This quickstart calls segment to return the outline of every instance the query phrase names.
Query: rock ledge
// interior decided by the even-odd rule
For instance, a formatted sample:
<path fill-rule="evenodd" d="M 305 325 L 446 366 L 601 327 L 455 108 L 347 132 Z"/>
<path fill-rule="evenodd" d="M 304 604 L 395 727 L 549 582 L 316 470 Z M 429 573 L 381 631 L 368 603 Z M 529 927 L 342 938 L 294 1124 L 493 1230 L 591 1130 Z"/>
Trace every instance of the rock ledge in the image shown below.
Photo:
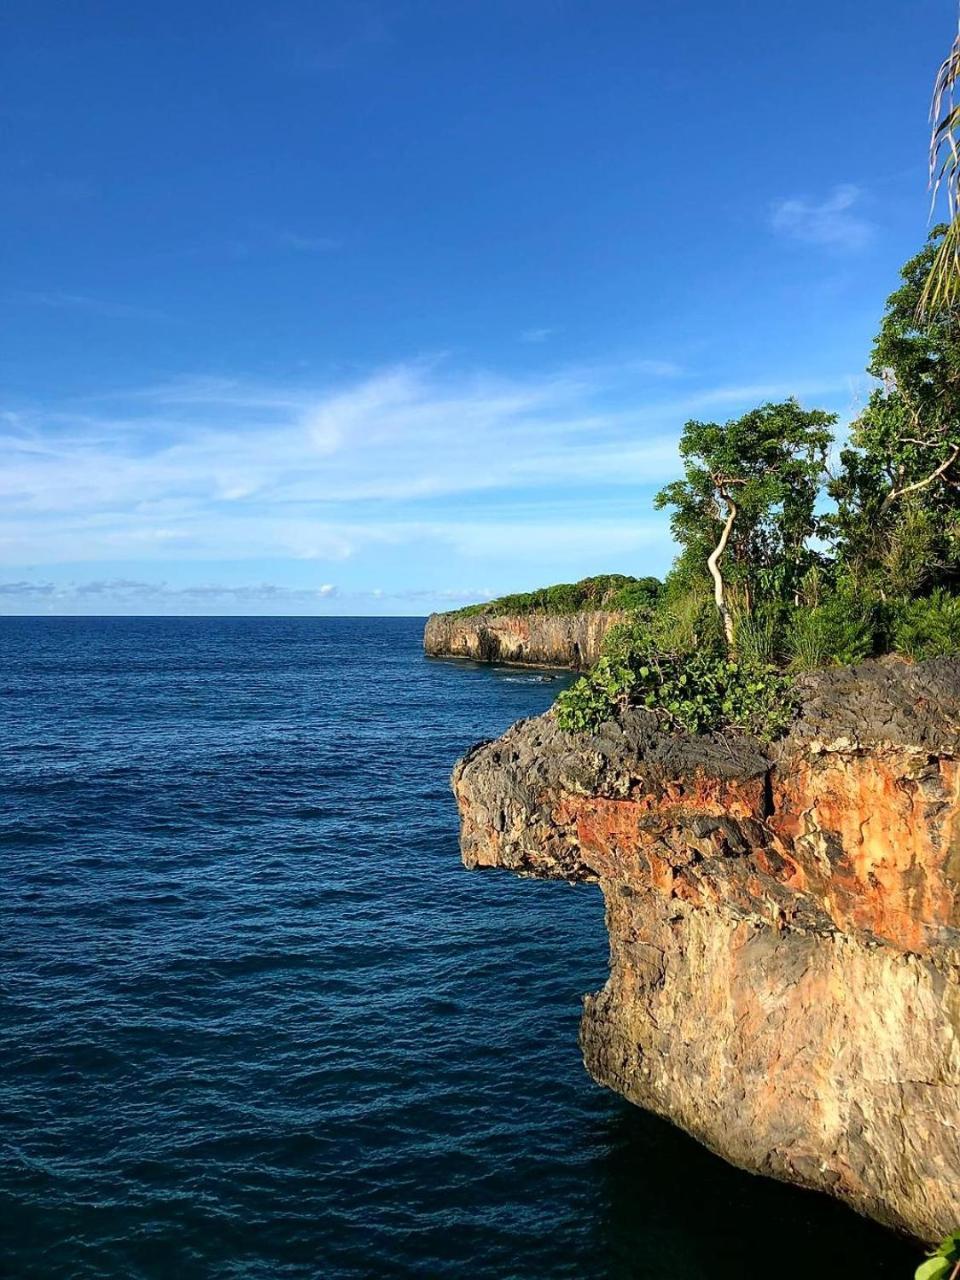
<path fill-rule="evenodd" d="M 521 875 L 598 882 L 604 892 L 612 967 L 605 987 L 585 1000 L 580 1045 L 595 1079 L 678 1124 L 736 1165 L 834 1194 L 867 1215 L 931 1241 L 960 1223 L 960 661 L 938 660 L 913 666 L 887 660 L 808 677 L 801 714 L 791 734 L 772 751 L 745 737 L 696 738 L 666 730 L 650 713 L 635 712 L 589 739 L 560 732 L 551 714 L 519 723 L 498 740 L 473 748 L 454 769 L 453 784 L 461 815 L 463 860 L 470 867 L 504 867 Z"/>

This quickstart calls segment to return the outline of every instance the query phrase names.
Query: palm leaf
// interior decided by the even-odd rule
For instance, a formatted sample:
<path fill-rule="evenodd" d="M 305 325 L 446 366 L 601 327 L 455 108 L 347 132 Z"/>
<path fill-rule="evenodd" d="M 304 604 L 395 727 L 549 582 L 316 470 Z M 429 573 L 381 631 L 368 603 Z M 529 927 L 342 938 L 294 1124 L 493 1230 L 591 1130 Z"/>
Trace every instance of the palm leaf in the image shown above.
<path fill-rule="evenodd" d="M 954 216 L 938 247 L 928 276 L 924 284 L 917 310 L 920 318 L 943 311 L 960 303 L 960 218 Z"/>
<path fill-rule="evenodd" d="M 960 77 L 960 29 L 948 55 L 941 65 L 936 76 L 931 105 L 931 133 L 929 151 L 929 177 L 931 193 L 931 215 L 941 189 L 945 193 L 950 221 L 947 231 L 939 245 L 917 309 L 919 319 L 956 303 L 960 297 L 960 104 L 955 103 L 954 96 Z"/>

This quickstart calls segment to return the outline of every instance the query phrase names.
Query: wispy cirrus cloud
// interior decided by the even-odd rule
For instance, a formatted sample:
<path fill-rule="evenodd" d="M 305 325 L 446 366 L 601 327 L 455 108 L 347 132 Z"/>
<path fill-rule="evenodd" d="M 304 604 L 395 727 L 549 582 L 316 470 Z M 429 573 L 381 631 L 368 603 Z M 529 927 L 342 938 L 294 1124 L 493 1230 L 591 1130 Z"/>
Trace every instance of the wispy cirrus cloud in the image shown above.
<path fill-rule="evenodd" d="M 676 474 L 678 433 L 686 417 L 714 408 L 723 414 L 761 399 L 843 390 L 843 381 L 706 386 L 695 379 L 668 382 L 671 395 L 664 396 L 663 368 L 645 369 L 643 360 L 613 366 L 562 369 L 523 379 L 450 369 L 443 360 L 413 360 L 324 387 L 186 377 L 78 402 L 16 408 L 0 414 L 0 563 L 10 565 L 97 562 L 241 561 L 266 558 L 341 563 L 363 552 L 427 543 L 474 558 L 495 547 L 509 557 L 511 545 L 548 552 L 631 552 L 664 538 L 665 520 L 637 513 L 635 492 Z M 630 490 L 630 514 L 609 518 L 612 500 Z"/>
<path fill-rule="evenodd" d="M 177 586 L 166 582 L 124 578 L 106 578 L 58 583 L 43 579 L 0 582 L 0 596 L 30 600 L 68 599 L 73 600 L 107 599 L 116 601 L 164 600 L 196 603 L 206 601 L 243 603 L 277 601 L 314 601 L 330 599 L 338 594 L 334 584 L 324 584 L 316 588 L 292 588 L 270 583 L 232 585 L 211 583 Z"/>
<path fill-rule="evenodd" d="M 245 229 L 227 240 L 223 249 L 229 257 L 242 260 L 265 254 L 290 253 L 296 254 L 323 255 L 336 253 L 343 248 L 343 242 L 340 238 L 319 232 L 285 227 L 266 227 L 260 226 Z"/>
<path fill-rule="evenodd" d="M 11 301 L 44 308 L 87 313 L 111 319 L 128 320 L 168 320 L 168 316 L 162 311 L 81 294 L 57 291 L 24 291 L 8 295 Z"/>
<path fill-rule="evenodd" d="M 863 200 L 863 191 L 854 184 L 841 184 L 821 201 L 798 197 L 780 199 L 774 202 L 770 214 L 770 224 L 774 231 L 792 240 L 837 250 L 857 251 L 866 247 L 875 236 L 875 225 L 857 211 Z"/>
<path fill-rule="evenodd" d="M 298 252 L 319 254 L 335 252 L 343 247 L 342 241 L 332 236 L 303 234 L 294 230 L 284 229 L 277 234 L 277 242 L 279 246 L 291 249 Z"/>

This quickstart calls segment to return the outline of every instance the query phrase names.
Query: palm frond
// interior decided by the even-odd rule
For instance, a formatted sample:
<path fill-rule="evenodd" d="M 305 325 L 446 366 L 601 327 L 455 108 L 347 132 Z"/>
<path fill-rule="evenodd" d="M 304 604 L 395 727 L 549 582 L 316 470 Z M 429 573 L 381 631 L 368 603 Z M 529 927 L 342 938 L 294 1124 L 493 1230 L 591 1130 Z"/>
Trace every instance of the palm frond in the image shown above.
<path fill-rule="evenodd" d="M 960 304 L 960 219 L 955 215 L 949 225 L 938 247 L 922 291 L 917 311 L 920 319 Z"/>
<path fill-rule="evenodd" d="M 929 149 L 929 179 L 931 194 L 931 219 L 939 193 L 944 190 L 950 220 L 948 228 L 939 246 L 921 295 L 917 313 L 920 319 L 944 307 L 956 304 L 960 298 L 960 104 L 955 103 L 955 93 L 960 77 L 960 29 L 948 55 L 941 65 L 936 76 L 931 105 L 931 133 Z"/>
<path fill-rule="evenodd" d="M 960 109 L 954 101 L 955 88 L 960 77 L 960 32 L 958 32 L 949 55 L 941 65 L 936 78 L 931 106 L 931 134 L 929 150 L 929 169 L 932 203 L 936 200 L 941 188 L 945 189 L 951 220 L 956 216 L 960 173 L 960 151 L 957 134 L 960 123 Z"/>

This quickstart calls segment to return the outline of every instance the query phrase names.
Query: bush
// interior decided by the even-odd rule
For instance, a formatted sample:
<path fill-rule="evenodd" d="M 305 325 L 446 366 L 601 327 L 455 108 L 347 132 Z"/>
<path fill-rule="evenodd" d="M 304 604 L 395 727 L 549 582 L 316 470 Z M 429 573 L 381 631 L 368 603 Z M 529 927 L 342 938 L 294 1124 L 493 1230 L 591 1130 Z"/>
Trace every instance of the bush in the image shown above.
<path fill-rule="evenodd" d="M 466 617 L 487 614 L 498 616 L 540 613 L 552 615 L 565 615 L 587 610 L 629 611 L 651 609 L 661 588 L 661 582 L 654 577 L 636 578 L 620 574 L 608 574 L 586 578 L 577 583 L 559 584 L 530 592 L 507 595 L 489 602 L 466 606 L 454 612 L 454 616 Z"/>
<path fill-rule="evenodd" d="M 796 702 L 789 679 L 772 667 L 730 659 L 718 649 L 708 649 L 692 654 L 652 655 L 643 660 L 632 654 L 627 662 L 607 656 L 556 701 L 559 727 L 571 732 L 594 731 L 632 702 L 665 715 L 676 725 L 696 734 L 732 728 L 752 733 L 764 739 L 773 739 L 785 730 L 793 716 Z"/>
<path fill-rule="evenodd" d="M 608 596 L 604 602 L 604 607 L 612 611 L 650 613 L 655 606 L 662 590 L 662 583 L 656 577 L 646 577 L 628 583 Z"/>
<path fill-rule="evenodd" d="M 611 659 L 617 664 L 630 666 L 635 664 L 656 647 L 654 640 L 651 619 L 636 615 L 632 620 L 615 626 L 607 634 L 602 645 L 602 655 Z"/>
<path fill-rule="evenodd" d="M 804 671 L 831 664 L 853 664 L 874 653 L 880 622 L 877 604 L 849 591 L 841 590 L 822 597 L 821 603 L 812 608 L 800 606 L 793 610 L 786 632 L 785 647 L 792 669 Z"/>
<path fill-rule="evenodd" d="M 666 592 L 659 602 L 651 621 L 651 634 L 654 645 L 659 651 L 667 653 L 692 653 L 702 647 L 713 648 L 722 641 L 721 620 L 712 600 L 697 586 Z"/>
<path fill-rule="evenodd" d="M 893 596 L 913 596 L 930 585 L 941 555 L 942 530 L 933 512 L 914 504 L 905 504 L 883 543 L 881 559 L 885 587 Z"/>
<path fill-rule="evenodd" d="M 568 732 L 596 731 L 603 722 L 612 718 L 628 704 L 636 677 L 631 667 L 608 657 L 601 657 L 585 676 L 559 695 L 556 703 L 558 724 Z"/>
<path fill-rule="evenodd" d="M 767 739 L 779 736 L 792 719 L 795 702 L 790 681 L 774 668 L 767 665 L 731 658 L 719 651 L 702 650 L 696 654 L 658 660 L 639 669 L 632 693 L 634 701 L 667 714 L 676 724 L 692 733 L 704 733 L 725 729 L 739 729 Z"/>
<path fill-rule="evenodd" d="M 779 656 L 781 646 L 782 612 L 779 607 L 769 604 L 759 604 L 750 612 L 739 611 L 735 613 L 735 646 L 737 657 L 742 661 L 761 666 L 772 666 Z"/>
<path fill-rule="evenodd" d="M 894 623 L 893 634 L 894 646 L 897 651 L 914 660 L 921 660 L 937 656 L 960 654 L 960 598 L 937 588 L 930 596 L 910 601 L 902 606 Z"/>

